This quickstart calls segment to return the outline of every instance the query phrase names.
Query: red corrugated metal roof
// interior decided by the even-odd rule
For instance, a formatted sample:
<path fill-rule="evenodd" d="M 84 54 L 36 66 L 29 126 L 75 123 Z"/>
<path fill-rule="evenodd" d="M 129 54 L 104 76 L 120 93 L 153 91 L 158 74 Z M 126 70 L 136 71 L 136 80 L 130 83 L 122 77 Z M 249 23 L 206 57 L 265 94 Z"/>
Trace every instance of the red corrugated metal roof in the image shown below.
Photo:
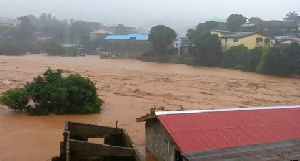
<path fill-rule="evenodd" d="M 177 145 L 183 153 L 197 151 L 213 149 L 218 149 L 228 147 L 233 147 L 256 144 L 279 141 L 289 139 L 300 138 L 300 105 L 299 108 L 286 108 L 254 110 L 248 110 L 238 111 L 240 110 L 194 113 L 169 114 L 157 115 L 157 117 L 176 143 Z"/>

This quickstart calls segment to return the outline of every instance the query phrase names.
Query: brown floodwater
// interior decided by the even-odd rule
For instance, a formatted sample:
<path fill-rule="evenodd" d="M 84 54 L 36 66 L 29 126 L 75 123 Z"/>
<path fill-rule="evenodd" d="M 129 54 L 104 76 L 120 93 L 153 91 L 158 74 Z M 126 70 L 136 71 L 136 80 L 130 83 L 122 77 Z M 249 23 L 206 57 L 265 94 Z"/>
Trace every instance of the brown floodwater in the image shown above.
<path fill-rule="evenodd" d="M 290 78 L 282 78 L 219 68 L 192 67 L 184 65 L 151 63 L 134 60 L 117 60 L 101 59 L 97 56 L 77 57 L 51 57 L 43 55 L 28 55 L 18 57 L 0 56 L 0 92 L 4 92 L 10 88 L 21 87 L 27 82 L 32 80 L 32 78 L 42 73 L 50 67 L 53 69 L 63 69 L 65 75 L 72 73 L 78 73 L 89 78 L 95 82 L 100 97 L 105 100 L 105 104 L 101 113 L 89 115 L 67 115 L 59 116 L 55 115 L 43 116 L 27 116 L 25 113 L 12 111 L 3 106 L 0 106 L 0 160 L 28 160 L 32 161 L 49 160 L 54 156 L 59 155 L 59 143 L 62 139 L 62 134 L 64 127 L 64 123 L 68 120 L 110 126 L 115 126 L 116 119 L 118 122 L 118 126 L 126 129 L 141 152 L 148 160 L 153 160 L 151 155 L 144 151 L 145 142 L 144 144 L 145 136 L 144 123 L 137 123 L 135 119 L 146 114 L 150 108 L 163 106 L 171 110 L 179 109 L 181 107 L 188 109 L 208 109 L 238 107 L 300 104 L 300 79 Z M 9 85 L 2 84 L 6 80 L 10 81 Z"/>

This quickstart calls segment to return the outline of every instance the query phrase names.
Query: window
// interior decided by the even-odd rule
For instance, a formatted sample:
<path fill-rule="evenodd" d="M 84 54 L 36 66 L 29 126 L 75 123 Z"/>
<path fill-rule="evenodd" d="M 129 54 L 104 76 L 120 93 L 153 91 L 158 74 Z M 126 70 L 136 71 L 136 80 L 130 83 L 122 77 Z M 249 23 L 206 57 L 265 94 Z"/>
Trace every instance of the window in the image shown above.
<path fill-rule="evenodd" d="M 234 42 L 238 42 L 238 38 L 234 38 L 233 41 Z"/>

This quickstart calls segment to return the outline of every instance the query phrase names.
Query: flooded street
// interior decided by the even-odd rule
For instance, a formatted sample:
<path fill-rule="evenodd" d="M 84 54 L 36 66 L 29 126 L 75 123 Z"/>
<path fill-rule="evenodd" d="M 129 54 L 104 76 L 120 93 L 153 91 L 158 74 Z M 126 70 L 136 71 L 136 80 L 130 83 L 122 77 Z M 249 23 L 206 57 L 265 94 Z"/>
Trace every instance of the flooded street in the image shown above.
<path fill-rule="evenodd" d="M 180 109 L 182 107 L 187 110 L 194 109 L 208 109 L 237 107 L 258 106 L 283 105 L 300 104 L 300 79 L 290 78 L 282 78 L 219 68 L 194 67 L 183 65 L 149 63 L 136 60 L 111 60 L 101 59 L 97 56 L 77 57 L 51 57 L 43 55 L 29 55 L 17 57 L 0 56 L 0 92 L 2 93 L 10 88 L 21 87 L 26 83 L 49 68 L 56 69 L 63 69 L 65 75 L 72 73 L 78 73 L 89 78 L 94 81 L 98 90 L 99 97 L 105 100 L 105 104 L 101 113 L 83 116 L 79 115 L 66 115 L 60 116 L 56 115 L 42 116 L 28 116 L 24 113 L 11 111 L 4 106 L 0 106 L 0 160 L 49 160 L 54 156 L 59 155 L 59 143 L 62 139 L 62 134 L 65 121 L 68 120 L 110 126 L 115 126 L 115 123 L 118 119 L 118 127 L 125 128 L 141 151 L 145 156 L 144 147 L 144 123 L 137 123 L 135 119 L 146 114 L 154 106 L 158 107 L 163 106 L 167 109 L 172 110 Z M 1 82 L 8 79 L 12 84 L 6 85 Z"/>

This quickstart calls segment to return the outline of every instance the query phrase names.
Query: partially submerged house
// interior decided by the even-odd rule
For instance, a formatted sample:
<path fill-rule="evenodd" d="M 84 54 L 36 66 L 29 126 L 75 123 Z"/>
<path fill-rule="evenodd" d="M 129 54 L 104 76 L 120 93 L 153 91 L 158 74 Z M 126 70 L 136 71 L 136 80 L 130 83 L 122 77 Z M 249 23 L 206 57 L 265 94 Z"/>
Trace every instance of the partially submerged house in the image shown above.
<path fill-rule="evenodd" d="M 300 160 L 300 105 L 297 106 L 260 107 L 230 109 L 208 110 L 180 111 L 161 111 L 155 112 L 155 115 L 148 115 L 137 119 L 138 122 L 145 121 L 146 141 L 146 148 L 160 161 L 181 161 L 186 160 L 191 161 L 202 160 L 249 160 Z"/>
<path fill-rule="evenodd" d="M 132 34 L 128 35 L 110 35 L 105 38 L 105 53 L 116 55 L 116 57 L 127 58 L 135 58 L 140 57 L 142 53 L 150 51 L 152 50 L 151 44 L 148 40 L 148 35 L 138 34 Z"/>
<path fill-rule="evenodd" d="M 69 161 L 90 160 L 88 161 L 97 160 L 103 160 L 126 161 L 138 161 L 143 160 L 139 152 L 129 136 L 125 130 L 117 127 L 111 127 L 96 125 L 80 123 L 73 122 L 67 121 L 65 127 L 63 135 L 63 140 L 60 144 L 60 157 L 53 157 L 51 161 Z M 96 143 L 88 140 L 92 138 L 103 138 L 102 143 Z"/>

